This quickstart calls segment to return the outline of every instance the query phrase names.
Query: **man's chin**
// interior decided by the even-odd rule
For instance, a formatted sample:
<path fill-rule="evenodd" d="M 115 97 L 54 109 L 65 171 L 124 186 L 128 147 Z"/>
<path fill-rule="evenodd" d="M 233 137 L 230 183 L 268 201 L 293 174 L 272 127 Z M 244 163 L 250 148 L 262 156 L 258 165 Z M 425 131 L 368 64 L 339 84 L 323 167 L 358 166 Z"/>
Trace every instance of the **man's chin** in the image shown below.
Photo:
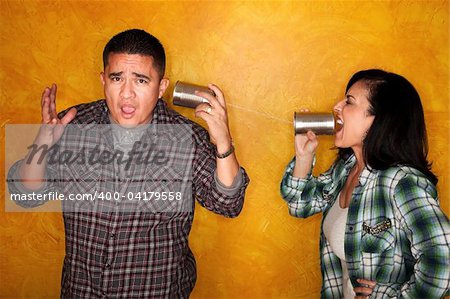
<path fill-rule="evenodd" d="M 136 121 L 129 120 L 123 121 L 125 120 L 119 120 L 118 123 L 121 127 L 129 128 L 133 128 L 139 126 L 140 124 L 140 123 Z"/>
<path fill-rule="evenodd" d="M 115 117 L 112 117 L 112 123 L 114 123 L 127 128 L 132 128 L 138 126 L 144 122 L 140 122 L 138 118 L 134 115 L 133 117 L 124 116 L 119 114 Z"/>

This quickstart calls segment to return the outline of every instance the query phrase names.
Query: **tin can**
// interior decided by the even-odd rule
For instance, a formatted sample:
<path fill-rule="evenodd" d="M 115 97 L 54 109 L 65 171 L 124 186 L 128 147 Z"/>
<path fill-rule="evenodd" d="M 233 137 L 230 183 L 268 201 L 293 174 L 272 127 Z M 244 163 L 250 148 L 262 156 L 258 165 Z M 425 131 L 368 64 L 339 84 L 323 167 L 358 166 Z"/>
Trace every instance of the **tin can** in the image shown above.
<path fill-rule="evenodd" d="M 304 134 L 311 131 L 318 135 L 334 135 L 336 126 L 335 119 L 333 113 L 322 113 L 300 112 L 294 112 L 294 128 L 295 134 Z"/>
<path fill-rule="evenodd" d="M 199 104 L 204 103 L 210 103 L 206 99 L 196 95 L 194 91 L 201 91 L 209 93 L 214 96 L 216 95 L 212 90 L 206 87 L 180 81 L 177 81 L 173 93 L 173 104 L 179 106 L 187 107 L 192 108 L 196 108 Z"/>

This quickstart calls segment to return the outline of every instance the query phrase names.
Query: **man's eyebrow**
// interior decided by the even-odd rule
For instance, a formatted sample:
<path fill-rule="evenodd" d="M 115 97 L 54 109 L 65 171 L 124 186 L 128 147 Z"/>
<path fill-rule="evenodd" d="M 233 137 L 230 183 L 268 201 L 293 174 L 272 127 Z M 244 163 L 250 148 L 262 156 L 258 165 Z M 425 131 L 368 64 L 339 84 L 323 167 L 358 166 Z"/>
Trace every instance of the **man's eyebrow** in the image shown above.
<path fill-rule="evenodd" d="M 150 82 L 150 77 L 146 75 L 134 72 L 132 72 L 132 74 L 139 78 L 143 78 L 149 80 Z"/>
<path fill-rule="evenodd" d="M 114 72 L 112 73 L 111 73 L 107 76 L 110 78 L 120 76 L 124 73 L 122 72 Z"/>

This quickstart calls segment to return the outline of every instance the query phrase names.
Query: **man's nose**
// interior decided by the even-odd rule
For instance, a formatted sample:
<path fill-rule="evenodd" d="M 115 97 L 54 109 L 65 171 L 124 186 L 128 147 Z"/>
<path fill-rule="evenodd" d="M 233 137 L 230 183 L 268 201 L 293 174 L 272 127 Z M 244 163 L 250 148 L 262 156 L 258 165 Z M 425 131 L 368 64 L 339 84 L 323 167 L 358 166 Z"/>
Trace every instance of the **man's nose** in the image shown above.
<path fill-rule="evenodd" d="M 121 85 L 120 96 L 124 99 L 126 99 L 133 98 L 135 94 L 134 91 L 133 85 L 131 81 L 132 80 L 125 80 L 122 86 Z"/>

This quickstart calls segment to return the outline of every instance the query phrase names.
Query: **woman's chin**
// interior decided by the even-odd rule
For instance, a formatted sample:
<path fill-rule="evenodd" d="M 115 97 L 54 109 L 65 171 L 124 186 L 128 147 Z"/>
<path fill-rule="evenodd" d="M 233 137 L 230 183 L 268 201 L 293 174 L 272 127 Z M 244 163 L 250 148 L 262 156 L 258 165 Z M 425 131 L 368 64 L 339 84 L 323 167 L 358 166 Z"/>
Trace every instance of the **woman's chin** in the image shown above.
<path fill-rule="evenodd" d="M 334 144 L 336 148 L 342 148 L 342 143 L 340 139 L 339 141 L 339 139 L 335 137 Z"/>

